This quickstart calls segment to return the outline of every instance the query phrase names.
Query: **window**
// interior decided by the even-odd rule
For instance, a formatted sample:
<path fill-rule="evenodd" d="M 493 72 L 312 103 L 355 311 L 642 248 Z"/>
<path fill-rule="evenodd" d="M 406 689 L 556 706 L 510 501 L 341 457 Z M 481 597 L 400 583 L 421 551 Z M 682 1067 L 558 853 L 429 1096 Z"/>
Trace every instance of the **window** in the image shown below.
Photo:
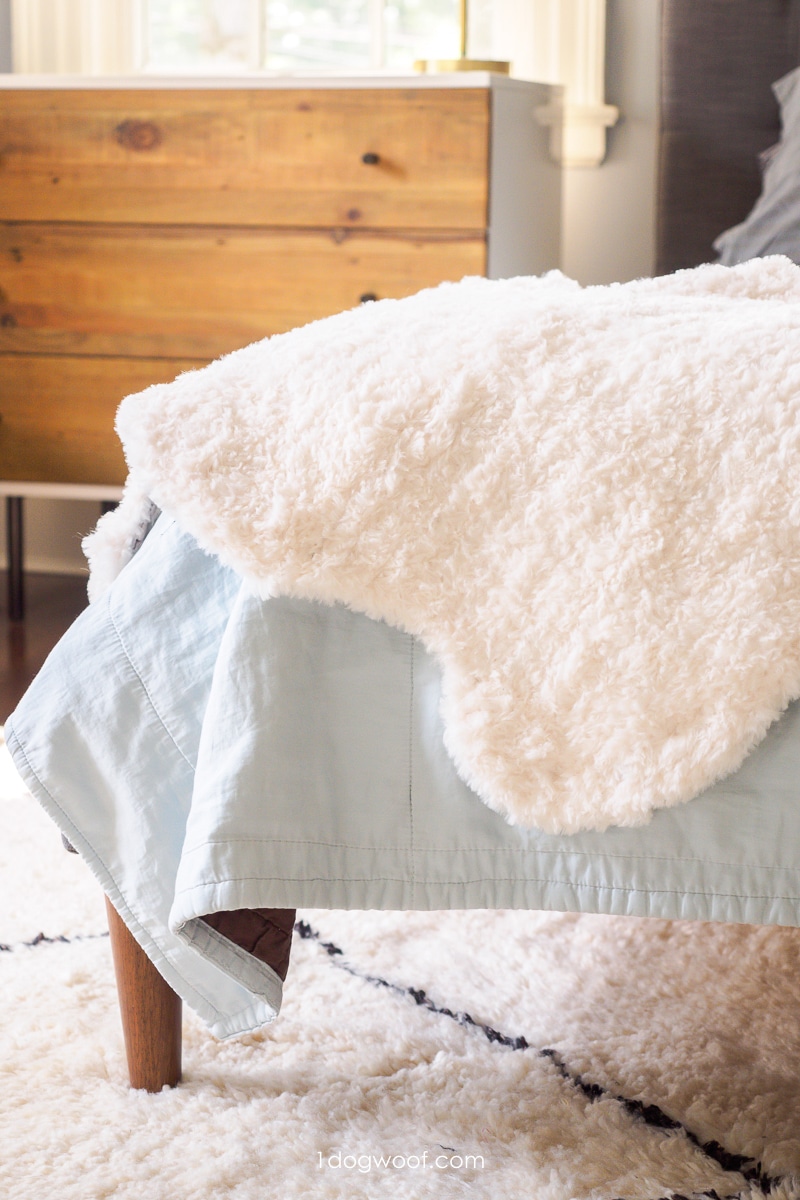
<path fill-rule="evenodd" d="M 142 0 L 140 13 L 142 57 L 141 69 L 148 73 L 192 71 L 229 73 L 266 70 L 272 72 L 350 72 L 384 68 L 408 70 L 418 58 L 456 56 L 459 43 L 459 0 Z"/>

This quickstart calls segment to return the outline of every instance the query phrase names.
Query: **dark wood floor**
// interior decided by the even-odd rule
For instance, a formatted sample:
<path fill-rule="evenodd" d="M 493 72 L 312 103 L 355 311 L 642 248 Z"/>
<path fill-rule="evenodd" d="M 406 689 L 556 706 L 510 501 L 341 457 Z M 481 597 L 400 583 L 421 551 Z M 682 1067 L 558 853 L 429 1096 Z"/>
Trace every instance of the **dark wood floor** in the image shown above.
<path fill-rule="evenodd" d="M 13 710 L 52 648 L 86 605 L 86 577 L 25 573 L 26 615 L 22 621 L 13 622 L 8 619 L 7 573 L 0 571 L 0 725 Z"/>

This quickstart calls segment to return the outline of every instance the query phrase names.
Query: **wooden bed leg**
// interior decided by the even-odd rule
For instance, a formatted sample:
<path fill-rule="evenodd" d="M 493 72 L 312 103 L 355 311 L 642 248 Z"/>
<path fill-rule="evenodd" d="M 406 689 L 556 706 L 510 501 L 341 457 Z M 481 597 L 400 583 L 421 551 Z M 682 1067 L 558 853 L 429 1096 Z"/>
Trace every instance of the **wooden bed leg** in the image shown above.
<path fill-rule="evenodd" d="M 175 1087 L 181 1079 L 181 1000 L 159 973 L 134 938 L 107 897 L 107 913 L 130 1080 L 132 1088 L 158 1092 L 165 1086 Z"/>

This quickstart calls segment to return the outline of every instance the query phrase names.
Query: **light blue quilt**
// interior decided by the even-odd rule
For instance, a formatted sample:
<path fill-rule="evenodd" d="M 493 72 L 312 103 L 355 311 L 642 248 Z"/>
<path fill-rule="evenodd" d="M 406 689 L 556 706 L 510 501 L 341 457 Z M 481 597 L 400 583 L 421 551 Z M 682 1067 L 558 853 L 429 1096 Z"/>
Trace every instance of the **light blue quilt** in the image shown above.
<path fill-rule="evenodd" d="M 285 599 L 262 601 L 164 515 L 106 595 L 82 615 L 55 650 L 5 728 L 16 769 L 85 860 L 136 936 L 172 986 L 223 1038 L 271 1021 L 281 1004 L 280 978 L 198 919 L 205 913 L 247 907 L 415 908 L 507 907 L 800 925 L 800 705 L 792 705 L 738 771 L 686 805 L 657 811 L 648 826 L 560 837 L 521 830 L 487 808 L 459 779 L 442 745 L 438 668 L 419 643 L 397 630 L 341 608 Z"/>

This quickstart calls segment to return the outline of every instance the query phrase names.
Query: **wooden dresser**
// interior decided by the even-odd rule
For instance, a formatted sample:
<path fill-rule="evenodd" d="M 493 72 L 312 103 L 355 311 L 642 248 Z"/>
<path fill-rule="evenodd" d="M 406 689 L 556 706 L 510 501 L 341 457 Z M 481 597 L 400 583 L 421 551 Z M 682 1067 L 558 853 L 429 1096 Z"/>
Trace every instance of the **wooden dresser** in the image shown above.
<path fill-rule="evenodd" d="M 5 77 L 0 88 L 0 481 L 120 485 L 126 469 L 112 423 L 123 396 L 252 341 L 373 299 L 409 295 L 423 287 L 477 273 L 496 277 L 540 272 L 558 264 L 560 176 L 546 154 L 546 135 L 534 112 L 551 98 L 552 88 L 488 75 L 397 80 L 101 81 Z"/>

